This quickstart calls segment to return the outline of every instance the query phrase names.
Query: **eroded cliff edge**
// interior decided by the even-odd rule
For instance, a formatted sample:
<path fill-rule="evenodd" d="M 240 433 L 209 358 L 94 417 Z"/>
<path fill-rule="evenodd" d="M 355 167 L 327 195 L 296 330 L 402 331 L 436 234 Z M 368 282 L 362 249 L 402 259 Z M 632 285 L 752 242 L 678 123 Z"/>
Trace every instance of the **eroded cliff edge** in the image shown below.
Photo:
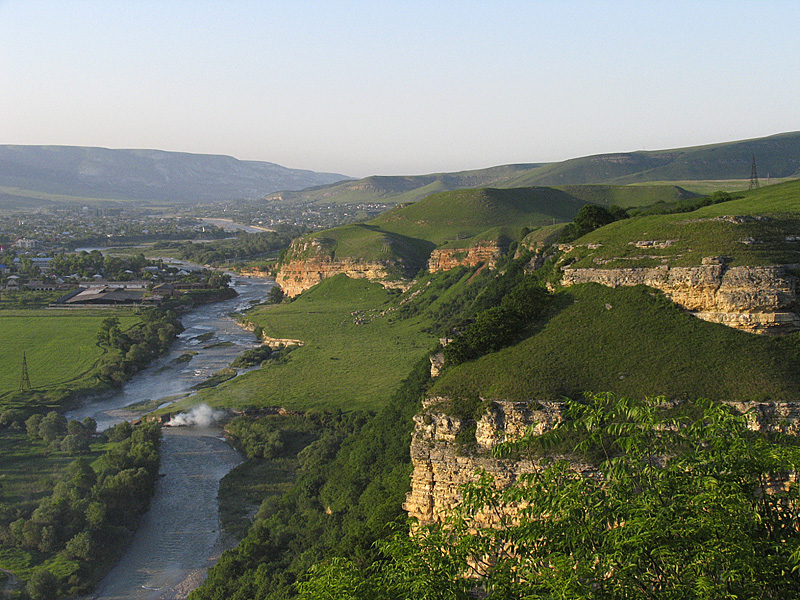
<path fill-rule="evenodd" d="M 534 435 L 542 435 L 564 419 L 565 404 L 558 402 L 536 402 L 504 401 L 484 402 L 485 410 L 478 418 L 448 415 L 445 411 L 449 404 L 448 398 L 435 397 L 424 400 L 422 411 L 417 415 L 410 448 L 413 470 L 411 477 L 411 490 L 407 495 L 404 507 L 408 515 L 424 525 L 444 521 L 449 513 L 462 499 L 460 488 L 465 484 L 477 480 L 481 471 L 492 476 L 498 486 L 504 487 L 513 483 L 520 475 L 532 472 L 543 458 L 527 458 L 502 459 L 491 456 L 491 449 L 499 443 L 519 439 L 531 426 Z M 779 432 L 795 436 L 800 435 L 800 402 L 773 403 L 769 402 L 729 403 L 735 410 L 748 415 L 751 430 L 762 432 Z M 596 476 L 597 470 L 592 464 L 571 460 L 572 467 L 588 476 Z M 496 516 L 485 514 L 482 519 L 485 525 L 491 525 Z M 515 507 L 506 507 L 501 510 L 513 511 Z"/>
<path fill-rule="evenodd" d="M 336 275 L 343 274 L 353 279 L 367 279 L 380 282 L 386 287 L 403 287 L 407 284 L 399 276 L 411 267 L 391 256 L 381 260 L 373 260 L 357 258 L 337 258 L 336 253 L 337 246 L 335 242 L 321 238 L 298 238 L 292 242 L 280 266 L 275 280 L 288 296 L 295 296 L 328 278 Z M 391 246 L 387 243 L 386 254 L 391 253 Z"/>
<path fill-rule="evenodd" d="M 756 333 L 783 334 L 800 330 L 800 280 L 794 273 L 800 265 L 744 266 L 728 266 L 723 257 L 708 257 L 701 266 L 685 267 L 671 267 L 667 265 L 649 268 L 564 268 L 561 284 L 565 286 L 593 282 L 611 287 L 645 285 L 661 290 L 674 302 L 701 319 Z"/>

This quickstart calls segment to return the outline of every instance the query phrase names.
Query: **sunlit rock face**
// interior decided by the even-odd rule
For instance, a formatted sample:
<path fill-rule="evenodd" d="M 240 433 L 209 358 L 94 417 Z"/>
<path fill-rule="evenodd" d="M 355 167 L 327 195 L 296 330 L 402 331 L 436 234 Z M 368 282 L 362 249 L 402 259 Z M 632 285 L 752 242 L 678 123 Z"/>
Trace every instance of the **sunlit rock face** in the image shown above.
<path fill-rule="evenodd" d="M 565 286 L 593 282 L 612 287 L 637 285 L 642 284 L 661 290 L 673 301 L 701 319 L 756 333 L 782 334 L 800 330 L 800 287 L 798 278 L 790 272 L 791 265 L 727 267 L 721 260 L 709 257 L 698 267 L 673 267 L 598 269 L 586 268 L 564 269 L 562 282 Z"/>
<path fill-rule="evenodd" d="M 432 273 L 448 270 L 461 266 L 472 268 L 482 264 L 490 268 L 494 268 L 498 259 L 503 255 L 503 249 L 499 244 L 486 242 L 476 244 L 467 248 L 443 248 L 433 250 L 428 261 L 428 270 Z"/>
<path fill-rule="evenodd" d="M 558 402 L 536 403 L 503 401 L 491 403 L 488 409 L 477 421 L 445 414 L 439 407 L 447 401 L 443 398 L 429 398 L 424 401 L 422 412 L 415 416 L 415 428 L 412 435 L 411 450 L 412 465 L 411 490 L 407 495 L 404 509 L 421 524 L 426 524 L 444 521 L 447 515 L 462 499 L 460 488 L 465 484 L 478 479 L 478 472 L 483 471 L 492 476 L 499 487 L 511 485 L 521 474 L 531 472 L 536 466 L 536 461 L 528 459 L 499 459 L 491 456 L 491 449 L 499 443 L 520 438 L 532 424 L 537 435 L 543 433 L 562 420 L 564 405 Z M 491 525 L 499 515 L 488 513 L 481 517 L 484 525 Z M 466 433 L 474 444 L 468 451 L 464 449 L 461 438 Z M 595 472 L 591 465 L 575 465 L 587 473 Z"/>
<path fill-rule="evenodd" d="M 275 280 L 287 296 L 295 296 L 328 278 L 336 275 L 343 274 L 353 279 L 367 279 L 381 283 L 385 287 L 398 287 L 402 289 L 408 287 L 409 282 L 397 276 L 398 272 L 406 272 L 411 268 L 398 259 L 372 261 L 355 258 L 336 258 L 336 245 L 328 240 L 317 238 L 310 239 L 298 238 L 292 242 L 281 264 Z"/>
<path fill-rule="evenodd" d="M 349 259 L 341 260 L 335 260 L 329 257 L 315 257 L 310 259 L 289 261 L 280 267 L 276 280 L 287 296 L 295 296 L 328 278 L 340 274 L 344 274 L 353 279 L 369 279 L 383 282 L 390 279 L 386 265 L 379 262 L 368 262 Z"/>
<path fill-rule="evenodd" d="M 520 439 L 530 427 L 532 435 L 541 435 L 564 420 L 565 404 L 558 402 L 543 402 L 497 401 L 488 403 L 485 411 L 477 420 L 445 414 L 448 398 L 432 397 L 424 401 L 422 410 L 416 417 L 410 450 L 412 462 L 411 491 L 407 494 L 403 509 L 421 525 L 443 522 L 447 516 L 462 500 L 461 486 L 478 480 L 480 472 L 490 474 L 500 489 L 513 484 L 521 475 L 531 472 L 539 466 L 539 458 L 523 456 L 504 459 L 492 457 L 491 451 L 498 443 Z M 800 435 L 800 402 L 775 403 L 769 402 L 730 403 L 735 410 L 747 414 L 750 429 L 761 432 L 780 432 L 790 435 Z M 476 526 L 493 526 L 505 518 L 513 518 L 520 506 L 494 506 L 493 511 L 478 515 Z M 595 465 L 570 461 L 573 468 L 589 477 L 599 476 Z M 776 481 L 772 487 L 779 487 L 786 482 Z M 465 449 L 465 437 L 473 444 Z"/>

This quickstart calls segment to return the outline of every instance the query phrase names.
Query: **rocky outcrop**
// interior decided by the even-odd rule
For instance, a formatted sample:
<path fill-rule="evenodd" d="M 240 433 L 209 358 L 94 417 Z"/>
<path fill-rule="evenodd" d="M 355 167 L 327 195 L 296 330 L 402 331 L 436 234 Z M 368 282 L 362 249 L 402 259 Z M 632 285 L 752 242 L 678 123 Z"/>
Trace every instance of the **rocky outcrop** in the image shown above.
<path fill-rule="evenodd" d="M 490 268 L 494 268 L 498 259 L 503 255 L 503 249 L 497 242 L 480 242 L 466 248 L 442 248 L 433 250 L 429 259 L 427 268 L 432 273 L 452 269 L 459 266 L 474 267 L 483 264 Z"/>
<path fill-rule="evenodd" d="M 471 419 L 448 415 L 439 408 L 445 401 L 441 398 L 425 399 L 422 413 L 416 416 L 411 445 L 412 464 L 411 488 L 403 508 L 422 524 L 444 521 L 449 511 L 461 501 L 460 487 L 478 478 L 477 472 L 481 470 L 493 476 L 498 485 L 505 486 L 512 484 L 521 474 L 532 471 L 536 465 L 532 460 L 504 460 L 491 457 L 490 451 L 497 443 L 521 437 L 530 426 L 535 424 L 538 434 L 543 432 L 561 420 L 563 405 L 559 403 L 495 402 L 477 422 Z M 464 452 L 464 443 L 472 445 L 472 451 Z"/>
<path fill-rule="evenodd" d="M 379 282 L 385 287 L 405 289 L 410 285 L 408 281 L 398 278 L 397 274 L 410 270 L 400 259 L 394 257 L 386 260 L 366 260 L 355 258 L 336 258 L 337 245 L 335 241 L 322 238 L 297 238 L 290 246 L 275 278 L 277 283 L 288 297 L 295 296 L 328 278 L 339 274 L 343 274 L 354 279 L 367 279 Z"/>
<path fill-rule="evenodd" d="M 344 274 L 353 279 L 365 279 L 376 280 L 391 286 L 390 276 L 387 270 L 387 264 L 379 262 L 369 262 L 350 259 L 336 260 L 328 256 L 310 258 L 302 260 L 293 260 L 282 264 L 275 280 L 284 291 L 287 296 L 295 296 L 328 278 L 340 274 Z"/>
<path fill-rule="evenodd" d="M 728 267 L 722 257 L 711 257 L 703 260 L 703 265 L 691 267 L 671 267 L 666 265 L 650 268 L 624 268 L 602 269 L 584 268 L 564 269 L 562 282 L 565 286 L 593 282 L 612 287 L 643 284 L 663 291 L 671 300 L 702 319 L 757 333 L 781 334 L 800 330 L 800 281 L 790 271 L 795 265 L 752 266 Z"/>
<path fill-rule="evenodd" d="M 491 403 L 487 411 L 477 420 L 446 414 L 447 400 L 442 398 L 430 398 L 424 401 L 422 412 L 416 416 L 411 445 L 412 466 L 411 490 L 407 495 L 404 509 L 422 525 L 444 521 L 450 511 L 462 501 L 461 489 L 462 485 L 478 480 L 480 470 L 491 475 L 499 487 L 511 485 L 523 474 L 532 472 L 539 465 L 536 458 L 497 459 L 491 455 L 491 449 L 501 442 L 519 439 L 533 425 L 532 434 L 541 435 L 563 420 L 564 405 L 557 402 L 546 403 L 499 401 Z M 800 435 L 800 402 L 778 403 L 749 402 L 730 404 L 739 412 L 747 414 L 751 430 L 763 432 L 780 432 L 791 435 Z M 573 462 L 573 467 L 587 476 L 597 476 L 598 472 L 593 465 Z M 496 514 L 485 514 L 478 521 L 478 525 L 492 525 L 500 517 Z M 512 514 L 516 507 L 505 507 L 501 510 L 505 516 Z"/>

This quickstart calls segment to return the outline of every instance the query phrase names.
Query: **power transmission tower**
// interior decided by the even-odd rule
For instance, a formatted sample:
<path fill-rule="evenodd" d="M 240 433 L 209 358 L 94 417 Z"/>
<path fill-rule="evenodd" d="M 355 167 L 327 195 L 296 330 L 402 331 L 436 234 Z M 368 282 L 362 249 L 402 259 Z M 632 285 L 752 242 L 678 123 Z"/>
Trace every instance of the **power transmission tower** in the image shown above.
<path fill-rule="evenodd" d="M 27 363 L 26 358 L 26 354 L 23 352 L 22 371 L 21 378 L 19 386 L 19 391 L 26 390 L 30 390 L 32 387 L 29 376 Z"/>
<path fill-rule="evenodd" d="M 759 188 L 760 186 L 758 178 L 755 159 L 753 154 L 752 161 L 751 174 L 749 188 L 751 190 Z"/>

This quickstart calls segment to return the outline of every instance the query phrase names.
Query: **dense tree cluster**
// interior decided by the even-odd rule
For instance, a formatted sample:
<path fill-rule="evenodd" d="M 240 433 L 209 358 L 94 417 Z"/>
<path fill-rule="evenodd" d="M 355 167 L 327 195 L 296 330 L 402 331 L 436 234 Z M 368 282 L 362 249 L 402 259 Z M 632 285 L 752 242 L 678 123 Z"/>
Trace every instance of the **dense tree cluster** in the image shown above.
<path fill-rule="evenodd" d="M 102 568 L 134 530 L 138 516 L 146 510 L 158 475 L 159 460 L 160 428 L 154 424 L 145 424 L 134 428 L 126 422 L 107 431 L 104 435 L 111 444 L 93 464 L 84 458 L 77 458 L 69 465 L 50 495 L 42 499 L 30 515 L 0 526 L 0 535 L 4 544 L 47 555 L 58 556 L 60 563 L 68 565 L 68 575 L 57 577 L 45 568 L 38 569 L 29 580 L 27 590 L 33 600 L 46 600 L 60 595 L 82 593 L 98 568 Z M 25 425 L 37 436 L 46 439 L 66 433 L 61 446 L 73 435 L 83 435 L 95 424 L 90 420 L 67 422 L 55 412 L 38 419 L 29 418 Z"/>
<path fill-rule="evenodd" d="M 463 319 L 453 327 L 454 337 L 443 349 L 448 366 L 474 359 L 512 344 L 520 339 L 527 329 L 546 309 L 551 296 L 544 286 L 542 273 L 529 275 L 525 270 L 526 256 L 508 263 L 503 274 L 489 281 L 470 305 L 472 316 L 467 319 Z"/>
<path fill-rule="evenodd" d="M 240 369 L 259 365 L 264 361 L 272 359 L 276 360 L 280 357 L 284 355 L 289 351 L 285 349 L 281 350 L 273 350 L 269 346 L 263 345 L 256 348 L 246 350 L 241 354 L 235 358 L 231 365 L 232 368 Z"/>
<path fill-rule="evenodd" d="M 218 264 L 233 260 L 250 259 L 275 254 L 282 249 L 288 247 L 292 240 L 305 232 L 305 228 L 297 227 L 285 227 L 278 231 L 272 231 L 260 233 L 252 233 L 240 232 L 235 239 L 229 239 L 200 244 L 189 242 L 164 242 L 155 244 L 155 248 L 177 248 L 180 258 L 189 261 L 200 264 Z"/>
<path fill-rule="evenodd" d="M 373 542 L 392 534 L 392 524 L 402 513 L 401 506 L 409 486 L 410 460 L 408 449 L 413 422 L 412 417 L 420 407 L 420 398 L 429 381 L 429 363 L 421 361 L 392 400 L 376 415 L 334 413 L 309 415 L 317 432 L 316 438 L 298 453 L 299 467 L 296 483 L 283 497 L 266 501 L 245 539 L 235 548 L 224 553 L 217 565 L 210 570 L 206 583 L 191 594 L 191 600 L 223 600 L 281 599 L 294 596 L 294 582 L 315 563 L 334 555 L 345 556 L 359 564 L 369 564 L 379 556 Z M 253 426 L 252 452 L 258 453 L 260 441 L 267 442 L 271 435 L 269 425 L 257 425 L 258 420 L 242 421 L 242 428 Z M 250 444 L 241 433 L 242 444 Z"/>
<path fill-rule="evenodd" d="M 115 386 L 123 383 L 134 373 L 165 352 L 183 328 L 174 311 L 148 307 L 140 312 L 141 324 L 125 331 L 121 331 L 119 319 L 112 317 L 104 319 L 98 337 L 98 341 L 110 350 L 103 358 L 98 369 L 98 377 L 101 381 Z"/>
<path fill-rule="evenodd" d="M 593 204 L 586 204 L 580 208 L 572 222 L 565 227 L 561 237 L 561 242 L 569 242 L 581 237 L 598 228 L 611 223 L 617 220 L 628 217 L 626 211 L 616 206 L 605 207 Z"/>
<path fill-rule="evenodd" d="M 73 420 L 69 421 L 62 415 L 55 411 L 51 411 L 44 415 L 38 413 L 31 415 L 25 422 L 25 426 L 28 437 L 32 440 L 43 440 L 53 449 L 60 449 L 69 454 L 81 454 L 89 452 L 91 439 L 96 431 L 96 422 L 91 417 L 87 417 L 81 421 Z"/>
<path fill-rule="evenodd" d="M 130 256 L 105 255 L 96 249 L 90 252 L 83 251 L 79 253 L 65 254 L 60 254 L 53 257 L 52 269 L 55 274 L 63 276 L 76 274 L 83 277 L 91 277 L 97 274 L 102 274 L 105 278 L 123 281 L 133 279 L 146 266 L 153 264 L 141 254 Z"/>

